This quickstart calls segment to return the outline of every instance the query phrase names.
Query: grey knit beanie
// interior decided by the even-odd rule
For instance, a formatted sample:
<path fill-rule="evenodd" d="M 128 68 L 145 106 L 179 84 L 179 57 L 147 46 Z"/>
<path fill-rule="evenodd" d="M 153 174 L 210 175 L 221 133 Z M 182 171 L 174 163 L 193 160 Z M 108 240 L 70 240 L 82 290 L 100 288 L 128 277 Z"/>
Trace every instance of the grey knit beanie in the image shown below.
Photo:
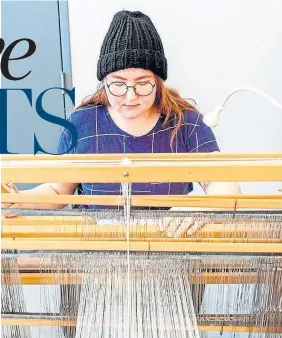
<path fill-rule="evenodd" d="M 162 42 L 158 33 L 150 18 L 146 15 L 138 11 L 133 12 L 127 11 L 120 11 L 114 15 L 113 19 L 103 42 L 101 49 L 97 67 L 97 77 L 100 82 L 107 74 L 120 70 L 130 68 L 140 68 L 150 70 L 164 80 L 167 80 L 167 61 L 165 57 Z"/>

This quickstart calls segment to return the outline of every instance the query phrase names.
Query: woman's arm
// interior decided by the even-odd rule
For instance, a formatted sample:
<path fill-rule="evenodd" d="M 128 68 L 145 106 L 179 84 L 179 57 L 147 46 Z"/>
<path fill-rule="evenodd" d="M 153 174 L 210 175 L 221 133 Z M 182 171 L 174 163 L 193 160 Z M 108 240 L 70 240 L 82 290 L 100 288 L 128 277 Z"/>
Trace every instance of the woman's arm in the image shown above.
<path fill-rule="evenodd" d="M 34 188 L 25 190 L 18 191 L 15 185 L 10 184 L 10 193 L 31 194 L 48 195 L 65 194 L 70 195 L 74 193 L 79 183 L 44 183 Z M 67 204 L 43 203 L 45 204 L 35 203 L 2 203 L 1 206 L 3 208 L 13 208 L 18 209 L 22 208 L 22 209 L 26 208 L 33 209 L 57 209 L 64 208 Z"/>
<path fill-rule="evenodd" d="M 238 183 L 236 182 L 200 182 L 200 184 L 205 194 L 210 195 L 235 195 L 242 194 L 241 189 Z"/>
<path fill-rule="evenodd" d="M 238 195 L 242 194 L 239 184 L 235 182 L 200 182 L 200 184 L 206 195 Z M 223 208 L 193 207 L 174 207 L 169 210 L 176 211 L 200 211 L 198 212 L 205 211 L 222 211 L 226 210 Z"/>
<path fill-rule="evenodd" d="M 236 182 L 199 182 L 205 194 L 210 195 L 237 195 L 242 194 L 241 189 L 238 183 Z M 216 151 L 212 153 L 218 153 L 218 151 Z"/>

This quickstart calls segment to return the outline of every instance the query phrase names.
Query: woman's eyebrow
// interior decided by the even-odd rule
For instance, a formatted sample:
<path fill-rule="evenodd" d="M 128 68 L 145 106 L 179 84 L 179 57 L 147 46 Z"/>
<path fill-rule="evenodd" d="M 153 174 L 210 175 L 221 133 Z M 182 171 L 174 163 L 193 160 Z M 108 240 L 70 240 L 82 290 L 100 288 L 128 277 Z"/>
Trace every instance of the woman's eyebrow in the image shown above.
<path fill-rule="evenodd" d="M 151 79 L 151 75 L 144 75 L 139 77 L 138 77 L 132 80 L 138 81 L 136 80 L 146 79 L 144 78 L 148 79 Z M 113 75 L 112 78 L 121 80 L 128 81 L 128 79 L 121 76 L 115 75 Z"/>

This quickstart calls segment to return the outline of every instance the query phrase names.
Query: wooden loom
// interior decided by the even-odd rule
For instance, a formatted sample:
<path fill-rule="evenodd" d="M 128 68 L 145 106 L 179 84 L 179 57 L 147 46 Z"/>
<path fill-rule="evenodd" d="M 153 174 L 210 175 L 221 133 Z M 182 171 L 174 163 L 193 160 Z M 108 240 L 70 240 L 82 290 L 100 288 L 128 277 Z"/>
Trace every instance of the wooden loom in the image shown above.
<path fill-rule="evenodd" d="M 19 155 L 2 157 L 2 183 L 81 182 L 83 176 L 83 182 L 171 182 L 282 181 L 282 154 L 235 155 L 224 154 L 125 154 L 131 162 L 123 162 L 124 155 L 85 155 L 37 156 Z M 100 226 L 91 217 L 87 218 L 77 215 L 65 217 L 43 215 L 21 216 L 11 219 L 2 218 L 2 249 L 13 250 L 64 250 L 127 251 L 127 244 L 124 223 L 117 226 L 111 224 Z M 235 223 L 231 217 L 230 224 L 223 223 L 219 212 L 216 219 L 191 235 L 185 231 L 180 238 L 170 237 L 166 231 L 160 231 L 156 224 L 146 224 L 146 230 L 141 224 L 130 227 L 130 251 L 139 252 L 166 252 L 233 253 L 282 255 L 281 223 L 277 222 L 270 228 L 264 225 L 259 232 L 247 224 Z M 172 207 L 187 207 L 222 208 L 236 215 L 241 213 L 237 209 L 282 210 L 282 195 L 194 196 L 131 196 L 131 206 Z M 2 191 L 2 202 L 77 204 L 114 205 L 124 205 L 122 196 L 33 195 L 7 194 Z M 60 274 L 60 278 L 48 270 L 48 279 L 37 273 L 38 261 L 31 258 L 19 258 L 20 278 L 22 284 L 58 283 L 67 284 L 73 280 L 68 273 Z M 219 272 L 202 272 L 198 274 L 191 274 L 191 283 L 215 284 L 219 283 L 246 284 L 256 283 L 258 276 L 256 271 L 249 269 L 240 275 L 231 272 L 224 276 Z M 2 325 L 56 325 L 56 318 L 17 318 L 5 316 L 2 320 Z M 261 332 L 262 328 L 244 326 L 212 325 L 211 319 L 209 325 L 200 325 L 198 329 L 209 331 L 230 331 Z M 282 325 L 269 328 L 267 332 L 282 333 Z M 274 228 L 279 234 L 273 238 L 272 233 Z M 65 325 L 75 325 L 75 321 L 69 322 Z M 78 274 L 76 282 L 82 278 Z M 2 283 L 6 277 L 2 275 Z"/>

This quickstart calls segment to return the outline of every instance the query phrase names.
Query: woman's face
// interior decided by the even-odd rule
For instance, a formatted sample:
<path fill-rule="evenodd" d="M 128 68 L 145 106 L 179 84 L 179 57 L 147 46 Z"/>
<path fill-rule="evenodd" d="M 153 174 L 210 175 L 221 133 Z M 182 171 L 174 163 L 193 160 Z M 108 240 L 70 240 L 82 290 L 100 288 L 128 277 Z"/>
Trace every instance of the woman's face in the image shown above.
<path fill-rule="evenodd" d="M 124 118 L 131 119 L 135 119 L 152 107 L 155 101 L 156 95 L 155 77 L 152 71 L 135 68 L 129 68 L 131 69 L 120 70 L 106 76 L 105 80 L 105 86 L 110 106 L 121 114 Z M 136 94 L 133 87 L 129 88 L 125 94 L 126 88 L 124 83 L 128 86 L 138 85 L 136 87 Z M 137 93 L 148 95 L 146 96 L 137 95 Z M 120 96 L 116 96 L 112 94 L 122 95 Z"/>

